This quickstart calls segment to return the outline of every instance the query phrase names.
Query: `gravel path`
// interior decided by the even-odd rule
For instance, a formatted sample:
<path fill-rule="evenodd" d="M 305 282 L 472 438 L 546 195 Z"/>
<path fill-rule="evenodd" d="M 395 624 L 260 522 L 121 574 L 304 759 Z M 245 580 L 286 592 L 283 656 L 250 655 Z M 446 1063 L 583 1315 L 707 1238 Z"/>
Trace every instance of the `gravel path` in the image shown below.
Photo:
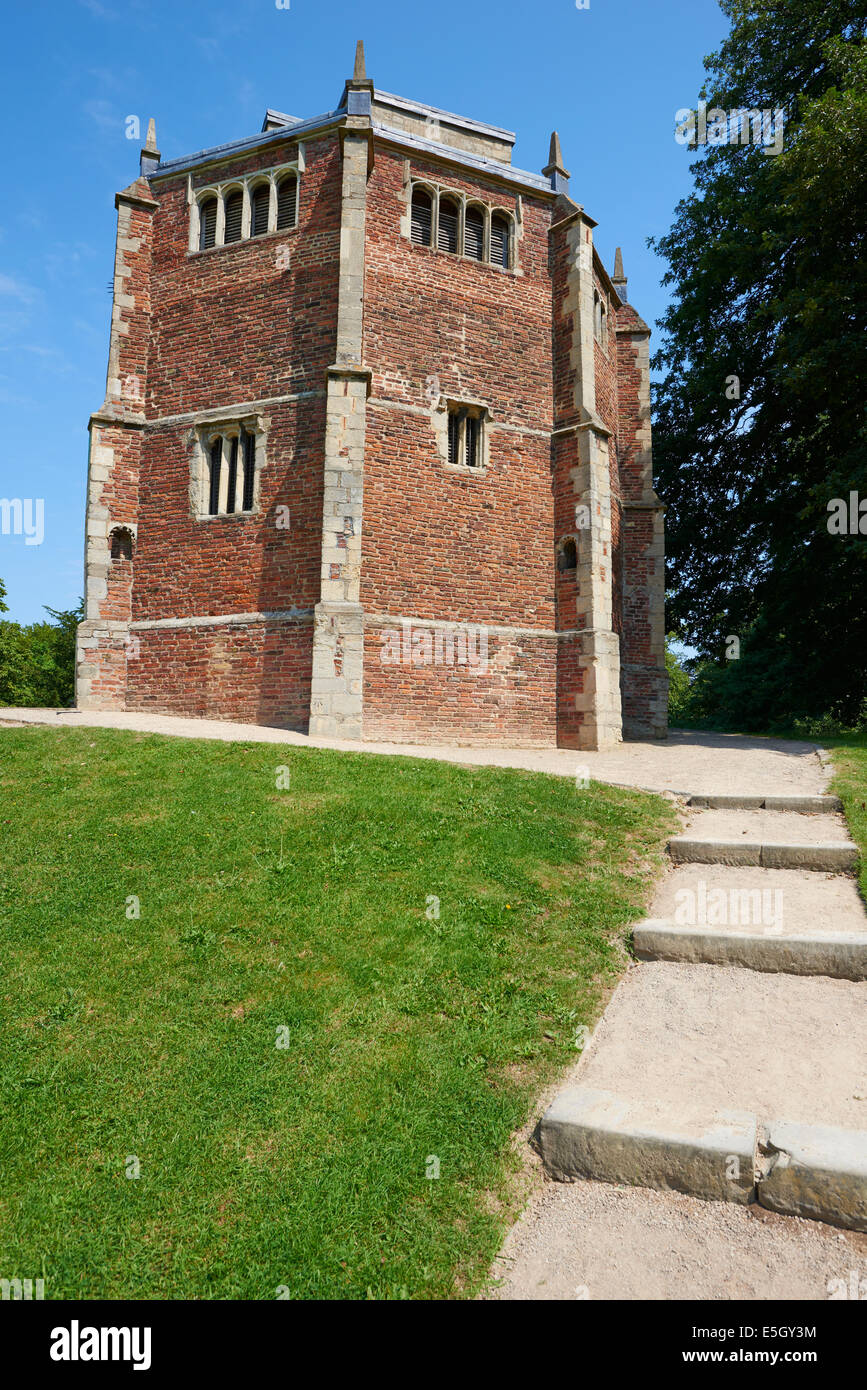
<path fill-rule="evenodd" d="M 753 1113 L 763 1122 L 782 1119 L 867 1133 L 867 982 L 760 972 L 732 966 L 645 961 L 628 968 L 587 1048 L 563 1086 L 605 1093 L 657 1116 L 662 1133 L 691 1135 L 712 1129 L 731 1111 Z M 535 1193 L 506 1241 L 493 1272 L 497 1299 L 815 1300 L 867 1295 L 867 1235 L 735 1203 L 706 1201 L 685 1194 L 583 1180 L 567 1183 L 538 1179 Z M 670 868 L 658 888 L 648 916 L 697 926 L 702 930 L 867 932 L 867 918 L 853 878 L 825 873 L 685 863 Z M 820 794 L 826 790 L 826 768 L 809 746 L 700 735 L 679 735 L 657 753 L 667 760 L 665 789 L 697 794 Z M 843 816 L 758 811 L 682 811 L 687 838 L 807 844 L 850 839 Z M 653 754 L 640 749 L 635 757 L 647 785 Z M 591 1151 L 590 1164 L 605 1175 L 604 1150 Z M 723 920 L 708 920 L 710 903 Z"/>
<path fill-rule="evenodd" d="M 672 731 L 664 742 L 627 742 L 608 752 L 596 753 L 552 748 L 522 749 L 356 742 L 315 739 L 289 731 L 256 725 L 157 714 L 9 708 L 0 712 L 0 721 L 43 724 L 59 727 L 82 726 L 137 730 L 181 737 L 290 744 L 435 759 L 466 764 L 512 767 L 574 777 L 579 768 L 593 779 L 659 791 L 682 791 L 693 794 L 728 793 L 787 795 L 793 793 L 818 794 L 824 791 L 827 778 L 812 743 L 718 734 Z"/>
<path fill-rule="evenodd" d="M 867 1297 L 867 1236 L 841 1231 L 821 1224 L 727 1203 L 704 1202 L 685 1195 L 585 1181 L 572 1184 L 547 1182 L 509 1235 L 492 1273 L 499 1286 L 488 1296 L 500 1300 L 686 1300 L 827 1300 L 853 1288 L 853 1271 Z"/>

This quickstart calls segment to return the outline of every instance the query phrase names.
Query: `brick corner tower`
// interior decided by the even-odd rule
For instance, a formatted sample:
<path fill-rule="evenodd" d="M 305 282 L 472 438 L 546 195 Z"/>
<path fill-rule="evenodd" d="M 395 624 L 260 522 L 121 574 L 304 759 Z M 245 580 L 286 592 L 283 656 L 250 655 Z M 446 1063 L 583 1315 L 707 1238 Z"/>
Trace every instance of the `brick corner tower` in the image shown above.
<path fill-rule="evenodd" d="M 306 120 L 268 109 L 260 133 L 164 163 L 150 122 L 138 179 L 116 197 L 118 224 L 106 399 L 90 421 L 86 549 L 86 611 L 77 642 L 77 701 L 81 708 L 144 710 L 264 723 L 339 738 L 604 749 L 626 737 L 661 738 L 666 735 L 663 510 L 652 484 L 648 327 L 629 303 L 620 251 L 610 277 L 593 247 L 594 220 L 571 197 L 557 134 L 541 176 L 512 166 L 512 132 L 380 90 L 367 76 L 362 43 L 336 109 Z"/>

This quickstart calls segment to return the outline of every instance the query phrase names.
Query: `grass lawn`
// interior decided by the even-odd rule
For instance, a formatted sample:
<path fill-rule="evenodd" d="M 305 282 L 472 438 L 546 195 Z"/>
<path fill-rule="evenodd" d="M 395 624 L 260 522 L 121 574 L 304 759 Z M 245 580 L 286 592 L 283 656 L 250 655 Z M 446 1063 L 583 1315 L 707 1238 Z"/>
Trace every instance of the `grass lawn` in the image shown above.
<path fill-rule="evenodd" d="M 45 1278 L 45 1298 L 436 1298 L 470 1296 L 480 1288 L 516 1204 L 518 1157 L 511 1136 L 529 1117 L 541 1087 L 575 1057 L 575 1028 L 595 1022 L 604 990 L 623 967 L 626 929 L 642 915 L 674 816 L 668 803 L 651 795 L 539 775 L 277 745 L 221 744 L 107 730 L 0 729 L 0 930 L 4 964 L 0 1026 L 0 1278 Z"/>
<path fill-rule="evenodd" d="M 830 790 L 842 798 L 851 835 L 860 848 L 861 856 L 860 884 L 862 895 L 867 899 L 867 736 L 852 735 L 838 738 L 823 738 L 822 743 L 832 755 L 834 775 Z"/>

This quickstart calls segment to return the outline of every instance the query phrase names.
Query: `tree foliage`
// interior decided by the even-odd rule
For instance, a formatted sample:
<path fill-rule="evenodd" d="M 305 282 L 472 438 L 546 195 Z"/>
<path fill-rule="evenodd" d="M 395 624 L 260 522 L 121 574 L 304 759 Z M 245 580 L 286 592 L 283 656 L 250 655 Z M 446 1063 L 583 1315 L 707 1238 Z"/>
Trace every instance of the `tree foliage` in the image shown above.
<path fill-rule="evenodd" d="M 830 534 L 827 508 L 833 498 L 867 497 L 867 59 L 865 0 L 720 0 L 732 28 L 720 51 L 705 60 L 708 106 L 786 110 L 783 153 L 773 157 L 754 145 L 708 145 L 693 163 L 694 191 L 677 206 L 675 225 L 656 244 L 669 266 L 663 282 L 673 288 L 673 303 L 661 322 L 665 337 L 653 363 L 663 379 L 656 390 L 655 456 L 667 511 L 670 625 L 719 669 L 707 682 L 706 700 L 746 729 L 830 715 L 852 724 L 867 699 L 867 534 Z M 724 661 L 724 645 L 729 635 L 741 637 L 741 661 Z M 730 399 L 725 386 L 732 376 L 739 381 L 740 398 Z"/>
<path fill-rule="evenodd" d="M 0 706 L 68 707 L 74 701 L 74 662 L 76 629 L 84 614 L 81 603 L 77 609 L 65 611 L 46 609 L 52 620 L 26 626 L 0 619 Z M 0 579 L 0 612 L 7 612 L 5 585 Z"/>

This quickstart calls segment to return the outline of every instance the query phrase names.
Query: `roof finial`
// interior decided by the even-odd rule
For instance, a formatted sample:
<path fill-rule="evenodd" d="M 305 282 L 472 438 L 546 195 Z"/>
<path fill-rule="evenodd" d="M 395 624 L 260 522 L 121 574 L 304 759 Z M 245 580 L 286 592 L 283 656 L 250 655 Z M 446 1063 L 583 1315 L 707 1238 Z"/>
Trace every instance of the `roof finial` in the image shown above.
<path fill-rule="evenodd" d="M 374 82 L 366 76 L 366 66 L 363 40 L 358 39 L 356 49 L 353 76 L 346 82 L 340 104 L 341 109 L 345 108 L 349 116 L 370 117 L 374 88 Z"/>
<path fill-rule="evenodd" d="M 621 247 L 617 247 L 615 253 L 614 271 L 611 279 L 620 299 L 623 303 L 627 303 L 627 278 L 624 273 Z"/>
<path fill-rule="evenodd" d="M 564 165 L 558 132 L 554 131 L 551 136 L 548 165 L 542 170 L 542 174 L 550 178 L 551 186 L 556 193 L 568 194 L 568 181 L 570 176 Z"/>
<path fill-rule="evenodd" d="M 154 118 L 149 118 L 145 144 L 140 153 L 140 175 L 146 178 L 155 173 L 160 163 L 160 153 L 157 145 L 155 123 Z"/>

